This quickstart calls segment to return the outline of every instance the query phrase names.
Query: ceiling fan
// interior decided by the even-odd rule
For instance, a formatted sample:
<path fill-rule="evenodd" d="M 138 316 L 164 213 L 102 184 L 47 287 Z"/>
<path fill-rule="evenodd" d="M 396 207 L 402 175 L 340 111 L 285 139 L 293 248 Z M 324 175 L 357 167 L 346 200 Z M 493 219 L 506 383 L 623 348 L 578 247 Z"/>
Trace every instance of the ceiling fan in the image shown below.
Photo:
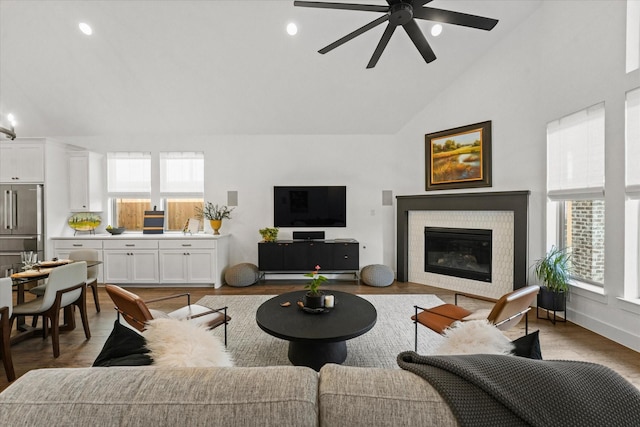
<path fill-rule="evenodd" d="M 387 26 L 366 68 L 374 68 L 388 43 L 396 28 L 401 25 L 404 29 L 426 62 L 429 63 L 435 60 L 436 56 L 431 47 L 416 23 L 415 18 L 419 19 L 457 25 L 490 31 L 499 21 L 494 19 L 474 15 L 422 6 L 433 0 L 387 0 L 388 6 L 380 5 L 370 5 L 346 3 L 337 3 L 306 1 L 294 1 L 294 6 L 318 8 L 353 10 L 372 12 L 382 12 L 384 15 L 361 27 L 323 48 L 318 52 L 324 54 L 371 29 L 387 21 Z"/>

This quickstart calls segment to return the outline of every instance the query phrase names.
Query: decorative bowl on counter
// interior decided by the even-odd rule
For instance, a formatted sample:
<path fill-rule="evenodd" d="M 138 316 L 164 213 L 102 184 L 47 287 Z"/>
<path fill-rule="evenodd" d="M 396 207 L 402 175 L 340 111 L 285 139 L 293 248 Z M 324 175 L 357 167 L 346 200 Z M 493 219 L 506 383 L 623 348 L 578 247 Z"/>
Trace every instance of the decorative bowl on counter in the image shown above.
<path fill-rule="evenodd" d="M 113 235 L 119 235 L 123 233 L 126 230 L 125 227 L 116 227 L 118 228 L 114 228 L 106 229 L 106 231 Z"/>

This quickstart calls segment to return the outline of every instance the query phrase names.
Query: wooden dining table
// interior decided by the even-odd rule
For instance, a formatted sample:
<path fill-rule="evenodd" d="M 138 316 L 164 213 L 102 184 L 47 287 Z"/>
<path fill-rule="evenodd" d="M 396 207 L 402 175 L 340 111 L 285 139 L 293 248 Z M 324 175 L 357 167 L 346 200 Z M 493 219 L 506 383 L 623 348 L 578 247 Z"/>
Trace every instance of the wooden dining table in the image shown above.
<path fill-rule="evenodd" d="M 42 261 L 36 265 L 31 269 L 14 273 L 10 276 L 12 280 L 12 284 L 16 287 L 17 293 L 17 305 L 21 304 L 25 302 L 25 285 L 46 279 L 54 268 L 72 263 L 77 261 L 65 259 L 60 260 Z M 25 324 L 24 316 L 18 316 L 16 326 L 20 333 L 11 337 L 11 343 L 19 342 L 41 331 Z M 72 305 L 64 308 L 64 324 L 59 330 L 73 330 L 75 327 L 75 318 Z M 86 262 L 88 267 L 91 267 L 102 264 L 102 261 L 91 260 Z"/>

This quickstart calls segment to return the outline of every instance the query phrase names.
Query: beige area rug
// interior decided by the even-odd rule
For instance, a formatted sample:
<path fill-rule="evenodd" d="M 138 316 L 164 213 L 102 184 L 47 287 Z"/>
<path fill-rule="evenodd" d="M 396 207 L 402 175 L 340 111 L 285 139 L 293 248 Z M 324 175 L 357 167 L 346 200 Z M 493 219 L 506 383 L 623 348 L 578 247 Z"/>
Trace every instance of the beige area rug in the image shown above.
<path fill-rule="evenodd" d="M 359 337 L 347 341 L 348 356 L 343 365 L 366 367 L 398 368 L 396 357 L 401 352 L 414 349 L 414 324 L 410 318 L 414 313 L 414 304 L 428 308 L 444 303 L 434 295 L 415 295 L 360 295 L 373 304 L 377 311 L 377 323 L 370 331 Z M 256 310 L 262 303 L 273 296 L 260 295 L 242 296 L 206 296 L 199 300 L 198 304 L 213 308 L 228 307 L 228 313 L 232 319 L 228 326 L 228 349 L 238 367 L 290 365 L 287 355 L 288 341 L 270 336 L 259 328 L 255 319 Z M 430 354 L 444 338 L 440 335 L 419 324 L 418 331 L 418 354 Z M 223 327 L 218 327 L 212 333 L 223 339 Z"/>

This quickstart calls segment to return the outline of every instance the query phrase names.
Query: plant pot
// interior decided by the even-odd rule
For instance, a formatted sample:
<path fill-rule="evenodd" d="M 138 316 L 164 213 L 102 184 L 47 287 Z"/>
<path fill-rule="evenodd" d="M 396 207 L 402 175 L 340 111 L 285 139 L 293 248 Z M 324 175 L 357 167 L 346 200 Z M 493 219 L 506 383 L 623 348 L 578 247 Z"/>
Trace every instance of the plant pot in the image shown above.
<path fill-rule="evenodd" d="M 320 292 L 321 293 L 315 294 L 306 293 L 303 298 L 303 302 L 304 306 L 310 308 L 314 309 L 319 308 L 324 308 L 324 293 Z"/>
<path fill-rule="evenodd" d="M 545 287 L 541 287 L 539 293 L 537 297 L 537 304 L 539 308 L 543 308 L 550 311 L 566 311 L 566 292 L 562 292 L 552 291 Z"/>
<path fill-rule="evenodd" d="M 219 235 L 219 229 L 220 229 L 222 224 L 222 220 L 210 220 L 210 225 L 214 232 L 213 234 L 215 235 Z"/>

